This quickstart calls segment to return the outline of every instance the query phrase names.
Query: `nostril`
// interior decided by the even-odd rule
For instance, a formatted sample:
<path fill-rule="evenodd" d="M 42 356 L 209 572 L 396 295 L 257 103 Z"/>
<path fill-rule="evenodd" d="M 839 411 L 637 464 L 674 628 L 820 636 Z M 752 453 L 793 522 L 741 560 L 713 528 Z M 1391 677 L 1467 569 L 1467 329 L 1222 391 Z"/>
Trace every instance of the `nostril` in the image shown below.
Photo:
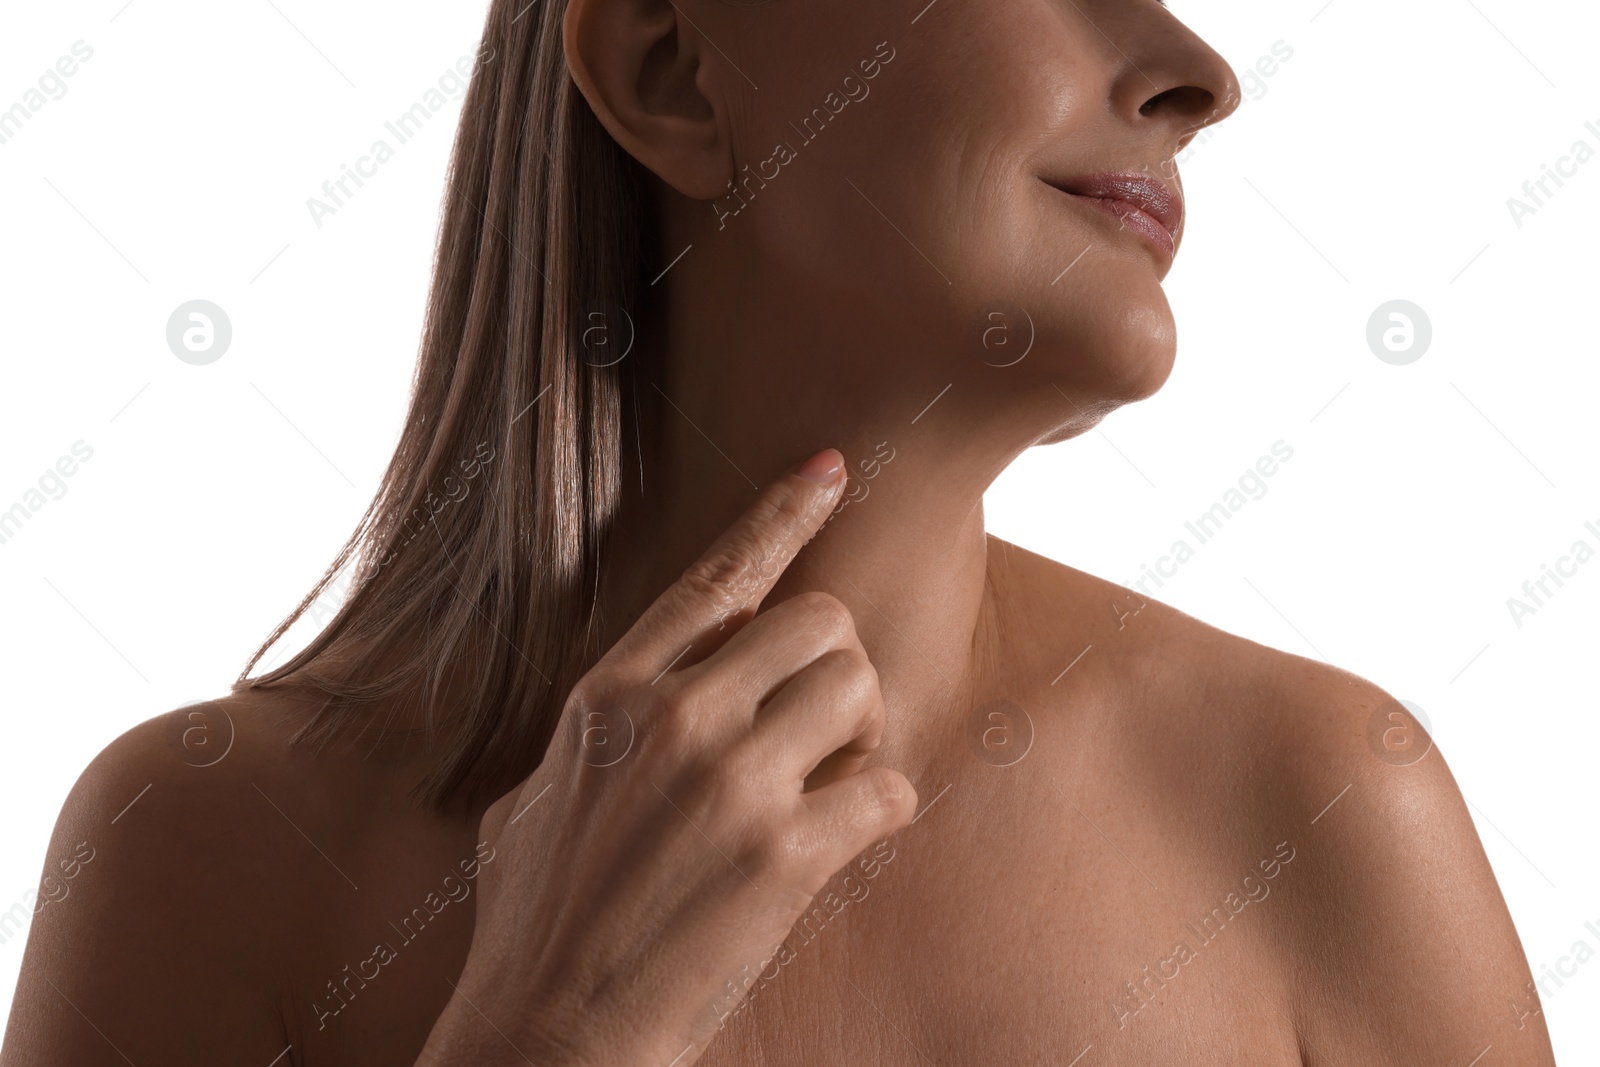
<path fill-rule="evenodd" d="M 1180 86 L 1156 94 L 1139 107 L 1140 115 L 1148 116 L 1156 113 L 1158 109 L 1169 109 L 1181 115 L 1189 116 L 1207 113 L 1213 106 L 1215 98 L 1211 92 L 1196 86 Z"/>

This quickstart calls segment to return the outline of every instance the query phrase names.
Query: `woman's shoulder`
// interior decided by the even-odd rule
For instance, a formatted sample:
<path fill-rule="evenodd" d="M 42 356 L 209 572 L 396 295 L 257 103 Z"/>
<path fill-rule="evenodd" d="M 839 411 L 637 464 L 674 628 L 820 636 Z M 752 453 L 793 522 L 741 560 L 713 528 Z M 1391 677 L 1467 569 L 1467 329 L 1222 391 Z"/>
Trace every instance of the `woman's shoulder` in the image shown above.
<path fill-rule="evenodd" d="M 337 766 L 309 759 L 292 749 L 281 702 L 255 695 L 231 694 L 214 700 L 189 703 L 136 724 L 108 744 L 83 770 L 68 795 L 57 823 L 57 834 L 103 840 L 107 849 L 136 852 L 153 861 L 179 861 L 192 854 L 193 877 L 231 874 L 227 866 L 238 864 L 255 872 L 254 883 L 260 884 L 280 843 L 264 829 L 286 819 L 280 801 L 296 807 L 336 795 Z"/>
<path fill-rule="evenodd" d="M 1276 649 L 1211 625 L 1137 592 L 1013 547 L 1009 562 L 1025 611 L 1041 634 L 1033 655 L 1052 645 L 1065 673 L 1052 680 L 1042 661 L 1030 668 L 1042 706 L 1064 723 L 1088 719 L 1082 729 L 1058 731 L 1071 745 L 1088 746 L 1117 774 L 1120 789 L 1191 850 L 1216 859 L 1219 872 L 1238 859 L 1273 853 L 1281 865 L 1272 906 L 1261 912 L 1282 952 L 1286 1009 L 1306 1020 L 1301 1035 L 1334 1062 L 1374 1060 L 1408 1050 L 1415 1061 L 1473 1060 L 1488 1045 L 1521 1051 L 1513 1062 L 1543 1062 L 1541 1027 L 1521 946 L 1460 788 L 1424 723 L 1425 712 L 1367 678 L 1327 662 Z M 1525 1002 L 1527 1010 L 1485 1018 L 1482 1005 Z M 1079 670 L 1078 688 L 1051 699 Z M 1458 966 L 1465 945 L 1473 946 L 1471 968 Z"/>
<path fill-rule="evenodd" d="M 136 890 L 178 883 L 197 887 L 246 869 L 253 871 L 249 884 L 260 885 L 268 874 L 276 848 L 274 837 L 264 832 L 275 794 L 290 790 L 308 777 L 296 764 L 279 723 L 264 713 L 262 702 L 232 696 L 188 704 L 136 724 L 104 747 L 80 774 L 64 802 L 54 833 L 58 839 L 82 840 L 102 858 L 127 857 L 117 875 L 116 901 L 136 903 Z"/>
<path fill-rule="evenodd" d="M 1426 714 L 1373 681 L 1335 664 L 1271 647 L 1205 622 L 1140 592 L 1011 546 L 1007 586 L 1019 592 L 1009 629 L 1020 635 L 1006 646 L 1035 661 L 1026 668 L 1042 703 L 1072 704 L 1065 694 L 1086 691 L 1121 718 L 1156 774 L 1178 775 L 1218 794 L 1252 790 L 1267 810 L 1304 809 L 1308 821 L 1336 799 L 1364 792 L 1380 803 L 1403 804 L 1423 793 L 1443 804 L 1460 804 L 1460 794 L 1423 722 Z"/>
<path fill-rule="evenodd" d="M 268 1062 L 284 1048 L 276 1006 L 261 992 L 271 988 L 271 940 L 285 919 L 274 892 L 284 888 L 287 852 L 272 830 L 261 788 L 282 788 L 286 774 L 262 720 L 231 699 L 184 706 L 135 725 L 105 747 L 81 773 L 62 807 L 49 845 L 6 1040 L 6 1062 L 200 1062 L 219 1048 L 233 1048 Z"/>
<path fill-rule="evenodd" d="M 1370 755 L 1389 767 L 1407 763 L 1416 746 L 1430 743 L 1423 730 L 1398 729 L 1390 714 L 1409 713 L 1406 705 L 1372 681 L 1331 663 L 1274 648 L 1208 623 L 1149 595 L 998 540 L 994 545 L 1005 561 L 999 586 L 1006 604 L 1006 649 L 1031 663 L 1022 669 L 1045 674 L 1043 690 L 1061 690 L 1080 669 L 1110 699 L 1160 718 L 1164 732 L 1196 731 L 1236 747 L 1243 758 L 1253 752 L 1271 760 L 1298 753 L 1314 760 L 1341 754 L 1363 758 Z M 1059 674 L 1048 675 L 1059 660 Z"/>
<path fill-rule="evenodd" d="M 290 750 L 281 707 L 259 697 L 230 695 L 218 700 L 186 705 L 139 723 L 112 741 L 84 768 L 63 805 L 50 842 L 6 1043 L 7 1062 L 204 1062 L 222 1047 L 269 1063 L 286 1047 L 280 990 L 287 966 L 285 950 L 317 929 L 323 902 L 350 888 L 331 856 L 347 855 L 363 832 L 362 805 L 353 802 L 360 787 L 343 776 L 336 762 L 311 760 Z"/>

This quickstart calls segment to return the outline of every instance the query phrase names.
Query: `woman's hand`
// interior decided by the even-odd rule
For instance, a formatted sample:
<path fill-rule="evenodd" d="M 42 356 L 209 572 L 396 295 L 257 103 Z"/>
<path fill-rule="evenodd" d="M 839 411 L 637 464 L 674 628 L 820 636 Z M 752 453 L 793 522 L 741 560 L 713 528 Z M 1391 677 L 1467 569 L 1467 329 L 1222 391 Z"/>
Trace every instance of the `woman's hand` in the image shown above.
<path fill-rule="evenodd" d="M 910 822 L 916 794 L 904 775 L 884 767 L 861 768 L 882 735 L 884 708 L 876 677 L 845 606 L 824 592 L 799 594 L 756 616 L 760 602 L 829 513 L 844 477 L 839 453 L 829 449 L 773 484 L 575 686 L 541 767 L 485 813 L 479 835 L 496 849 L 496 862 L 483 866 L 473 942 L 462 977 L 418 1064 L 634 1065 L 684 1067 L 698 1059 L 728 1008 L 728 984 L 746 964 L 759 971 L 827 880 L 867 846 Z"/>

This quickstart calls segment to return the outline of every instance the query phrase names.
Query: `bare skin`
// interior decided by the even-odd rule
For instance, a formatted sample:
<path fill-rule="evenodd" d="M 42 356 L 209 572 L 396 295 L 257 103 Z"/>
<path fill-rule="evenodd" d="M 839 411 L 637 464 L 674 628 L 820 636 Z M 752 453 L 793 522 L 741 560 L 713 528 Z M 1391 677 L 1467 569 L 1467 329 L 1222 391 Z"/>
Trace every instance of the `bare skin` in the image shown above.
<path fill-rule="evenodd" d="M 1152 600 L 1139 609 L 1126 590 L 992 539 L 984 643 L 1004 651 L 982 673 L 986 688 L 1026 708 L 1034 730 L 1029 750 L 975 757 L 964 703 L 928 711 L 939 732 L 891 718 L 875 761 L 907 769 L 924 806 L 917 821 L 858 859 L 817 898 L 828 914 L 796 925 L 790 962 L 770 966 L 745 1009 L 734 1011 L 699 1063 L 788 1066 L 870 1057 L 885 1063 L 1072 1062 L 1144 1064 L 1182 1050 L 1192 1062 L 1464 1064 L 1492 1044 L 1496 1063 L 1553 1063 L 1541 1014 L 1516 1015 L 1529 976 L 1519 943 L 1456 788 L 1437 749 L 1409 767 L 1384 763 L 1368 745 L 1367 722 L 1386 694 L 1349 674 L 1222 633 Z M 476 896 L 448 905 L 425 925 L 396 927 L 476 851 L 477 812 L 446 819 L 414 811 L 401 797 L 418 764 L 415 758 L 288 754 L 261 698 L 228 698 L 207 711 L 228 710 L 238 734 L 227 758 L 202 770 L 180 741 L 187 709 L 142 724 L 106 751 L 75 790 L 50 852 L 68 854 L 80 839 L 97 849 L 69 898 L 37 919 L 8 1050 L 33 1027 L 71 1038 L 57 1053 L 73 1064 L 132 1062 L 202 1063 L 223 1048 L 237 1060 L 313 1065 L 411 1063 L 467 959 Z M 1249 874 L 1269 890 L 1223 922 L 1193 930 Z M 382 941 L 397 954 L 366 987 L 346 980 L 343 1009 L 325 985 L 347 979 Z M 1152 978 L 1179 940 L 1195 951 L 1164 983 Z M 147 795 L 111 825 L 128 799 L 153 782 Z M 1052 685 L 1063 665 L 1087 644 L 1094 647 Z M 45 979 L 79 992 L 70 1007 Z M 1281 861 L 1271 880 L 1260 863 Z"/>
<path fill-rule="evenodd" d="M 786 943 L 793 950 L 694 1061 L 703 1064 L 1129 1063 L 1441 1064 L 1553 1062 L 1516 932 L 1441 753 L 1399 766 L 1373 747 L 1370 726 L 1391 698 L 1349 673 L 1223 633 L 1152 600 L 987 536 L 981 494 L 1021 451 L 1083 434 L 1118 405 L 1158 390 L 1175 355 L 1171 316 L 1161 289 L 1171 254 L 1045 180 L 1124 169 L 1162 175 L 1186 140 L 1237 105 L 1237 85 L 1223 60 L 1150 0 L 1012 1 L 1000 16 L 955 3 L 669 4 L 655 0 L 569 0 L 565 36 L 574 79 L 610 133 L 659 179 L 661 264 L 695 246 L 665 277 L 661 328 L 639 339 L 662 359 L 661 404 L 645 414 L 646 486 L 628 478 L 601 590 L 607 636 L 615 642 L 770 478 L 817 447 L 839 446 L 862 489 L 785 570 L 767 606 L 822 592 L 844 605 L 882 689 L 882 735 L 866 766 L 894 768 L 915 788 L 918 815 L 837 873 Z M 301 708 L 258 695 L 221 700 L 237 733 L 225 759 L 202 769 L 185 760 L 186 709 L 134 729 L 90 766 L 64 809 L 49 862 L 87 841 L 96 851 L 65 899 L 36 918 L 2 1062 L 185 1063 L 412 1064 L 444 1012 L 476 1024 L 487 1042 L 473 1064 L 526 1062 L 509 1037 L 539 1005 L 491 982 L 475 1018 L 452 991 L 467 971 L 480 890 L 401 929 L 453 872 L 509 869 L 510 852 L 479 857 L 484 810 L 426 814 L 404 800 L 428 754 L 402 746 L 290 754 L 282 743 Z M 767 158 L 783 124 L 819 104 L 833 76 L 878 55 L 873 95 L 852 104 L 732 220 L 707 209 L 745 162 Z M 997 298 L 1028 307 L 1038 338 L 1026 361 L 1002 369 L 966 342 L 974 319 Z M 1004 721 L 986 717 L 1000 699 L 1027 713 Z M 519 858 L 568 870 L 574 855 Z M 534 807 L 526 819 L 576 816 Z M 372 971 L 375 944 L 394 954 Z"/>

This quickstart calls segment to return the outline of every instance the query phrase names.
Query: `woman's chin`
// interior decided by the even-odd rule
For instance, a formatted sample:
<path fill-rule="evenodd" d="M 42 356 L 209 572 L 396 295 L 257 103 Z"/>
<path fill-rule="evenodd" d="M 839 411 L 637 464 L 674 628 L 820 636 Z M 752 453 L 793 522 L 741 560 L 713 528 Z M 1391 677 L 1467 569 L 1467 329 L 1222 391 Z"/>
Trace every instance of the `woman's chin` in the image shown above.
<path fill-rule="evenodd" d="M 1109 315 L 1096 329 L 1064 329 L 1053 343 L 1041 336 L 1039 345 L 1041 358 L 1033 361 L 1032 371 L 1042 388 L 1058 388 L 1074 404 L 1087 411 L 1106 406 L 1106 410 L 1151 396 L 1167 382 L 1173 368 L 1176 354 L 1176 329 L 1170 309 L 1163 298 L 1159 303 L 1121 308 L 1113 320 Z"/>
<path fill-rule="evenodd" d="M 1119 407 L 1153 396 L 1164 385 L 1173 367 L 1175 351 L 1168 335 L 1141 338 L 1141 343 L 1102 344 L 1094 349 L 1095 357 L 1086 359 L 1083 346 L 1050 350 L 1061 353 L 1055 359 L 1041 359 L 1034 365 L 1034 379 L 1030 386 L 1042 400 L 1042 414 L 1058 424 L 1032 443 L 1037 446 L 1061 443 L 1086 433 Z"/>
<path fill-rule="evenodd" d="M 1117 361 L 1117 368 L 1121 370 L 1121 390 L 1113 394 L 1127 403 L 1147 398 L 1159 390 L 1169 378 L 1175 362 L 1177 343 L 1175 323 L 1170 309 L 1163 298 L 1159 307 L 1147 306 L 1130 312 L 1125 321 L 1123 336 L 1126 342 L 1121 359 Z"/>

